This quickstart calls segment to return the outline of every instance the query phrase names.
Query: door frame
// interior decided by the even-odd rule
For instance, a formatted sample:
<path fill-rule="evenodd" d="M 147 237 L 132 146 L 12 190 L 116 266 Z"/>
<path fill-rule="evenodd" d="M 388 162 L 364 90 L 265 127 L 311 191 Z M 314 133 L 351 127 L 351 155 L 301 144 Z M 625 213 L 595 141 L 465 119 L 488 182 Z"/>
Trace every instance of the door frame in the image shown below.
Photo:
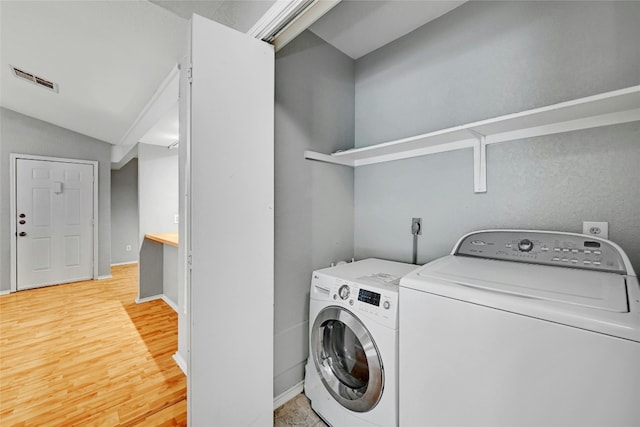
<path fill-rule="evenodd" d="M 94 280 L 98 278 L 98 226 L 99 222 L 98 211 L 98 161 L 54 157 L 14 153 L 10 153 L 10 236 L 11 240 L 10 247 L 10 293 L 17 292 L 17 225 L 16 221 L 17 211 L 16 197 L 17 193 L 16 183 L 16 163 L 18 159 L 27 160 L 31 160 L 48 161 L 62 163 L 87 164 L 93 167 L 93 245 L 92 263 L 93 275 Z"/>

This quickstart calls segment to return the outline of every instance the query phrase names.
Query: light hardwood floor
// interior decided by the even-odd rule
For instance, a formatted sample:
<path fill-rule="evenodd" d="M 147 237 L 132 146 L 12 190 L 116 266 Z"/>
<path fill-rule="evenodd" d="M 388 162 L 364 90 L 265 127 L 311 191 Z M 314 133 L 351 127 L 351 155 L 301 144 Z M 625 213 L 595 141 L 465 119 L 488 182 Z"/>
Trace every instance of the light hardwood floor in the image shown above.
<path fill-rule="evenodd" d="M 177 314 L 160 299 L 136 305 L 138 265 L 112 267 L 113 279 L 81 282 L 24 291 L 0 297 L 0 426 L 155 426 L 186 425 L 186 379 L 172 358 L 177 346 Z"/>

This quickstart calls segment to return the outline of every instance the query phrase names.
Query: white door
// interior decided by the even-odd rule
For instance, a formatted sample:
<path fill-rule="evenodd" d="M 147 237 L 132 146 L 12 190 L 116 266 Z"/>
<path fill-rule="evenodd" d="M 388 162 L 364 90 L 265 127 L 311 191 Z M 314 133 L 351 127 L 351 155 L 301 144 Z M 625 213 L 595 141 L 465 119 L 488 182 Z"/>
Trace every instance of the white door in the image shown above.
<path fill-rule="evenodd" d="M 16 245 L 17 289 L 21 290 L 62 283 L 91 279 L 93 270 L 93 165 L 40 160 L 16 159 Z"/>
<path fill-rule="evenodd" d="M 190 44 L 181 72 L 181 138 L 181 163 L 188 168 L 181 177 L 183 194 L 187 192 L 185 210 L 180 216 L 188 221 L 186 237 L 180 236 L 180 245 L 186 244 L 189 251 L 190 271 L 187 275 L 189 308 L 188 419 L 191 426 L 219 425 L 224 426 L 273 425 L 273 311 L 274 219 L 273 214 L 274 172 L 274 50 L 270 45 L 201 17 L 193 15 L 188 35 Z M 185 87 L 190 79 L 190 91 Z"/>

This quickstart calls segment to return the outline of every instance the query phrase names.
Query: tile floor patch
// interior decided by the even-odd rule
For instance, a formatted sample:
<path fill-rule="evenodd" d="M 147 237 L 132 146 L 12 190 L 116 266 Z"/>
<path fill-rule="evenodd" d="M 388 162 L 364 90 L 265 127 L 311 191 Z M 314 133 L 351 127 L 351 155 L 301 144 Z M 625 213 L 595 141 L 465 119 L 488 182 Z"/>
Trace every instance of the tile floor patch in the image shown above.
<path fill-rule="evenodd" d="M 317 414 L 311 409 L 310 402 L 304 394 L 299 394 L 288 402 L 274 411 L 274 426 L 277 427 L 297 426 L 304 427 L 328 427 Z"/>

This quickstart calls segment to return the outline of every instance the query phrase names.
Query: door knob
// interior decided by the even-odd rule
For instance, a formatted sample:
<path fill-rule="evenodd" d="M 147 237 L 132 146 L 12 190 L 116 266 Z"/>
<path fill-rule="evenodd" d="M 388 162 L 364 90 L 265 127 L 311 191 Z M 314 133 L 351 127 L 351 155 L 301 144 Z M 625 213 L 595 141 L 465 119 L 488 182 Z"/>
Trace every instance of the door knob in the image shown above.
<path fill-rule="evenodd" d="M 25 236 L 28 234 L 25 232 L 21 232 L 20 231 L 19 236 Z"/>

